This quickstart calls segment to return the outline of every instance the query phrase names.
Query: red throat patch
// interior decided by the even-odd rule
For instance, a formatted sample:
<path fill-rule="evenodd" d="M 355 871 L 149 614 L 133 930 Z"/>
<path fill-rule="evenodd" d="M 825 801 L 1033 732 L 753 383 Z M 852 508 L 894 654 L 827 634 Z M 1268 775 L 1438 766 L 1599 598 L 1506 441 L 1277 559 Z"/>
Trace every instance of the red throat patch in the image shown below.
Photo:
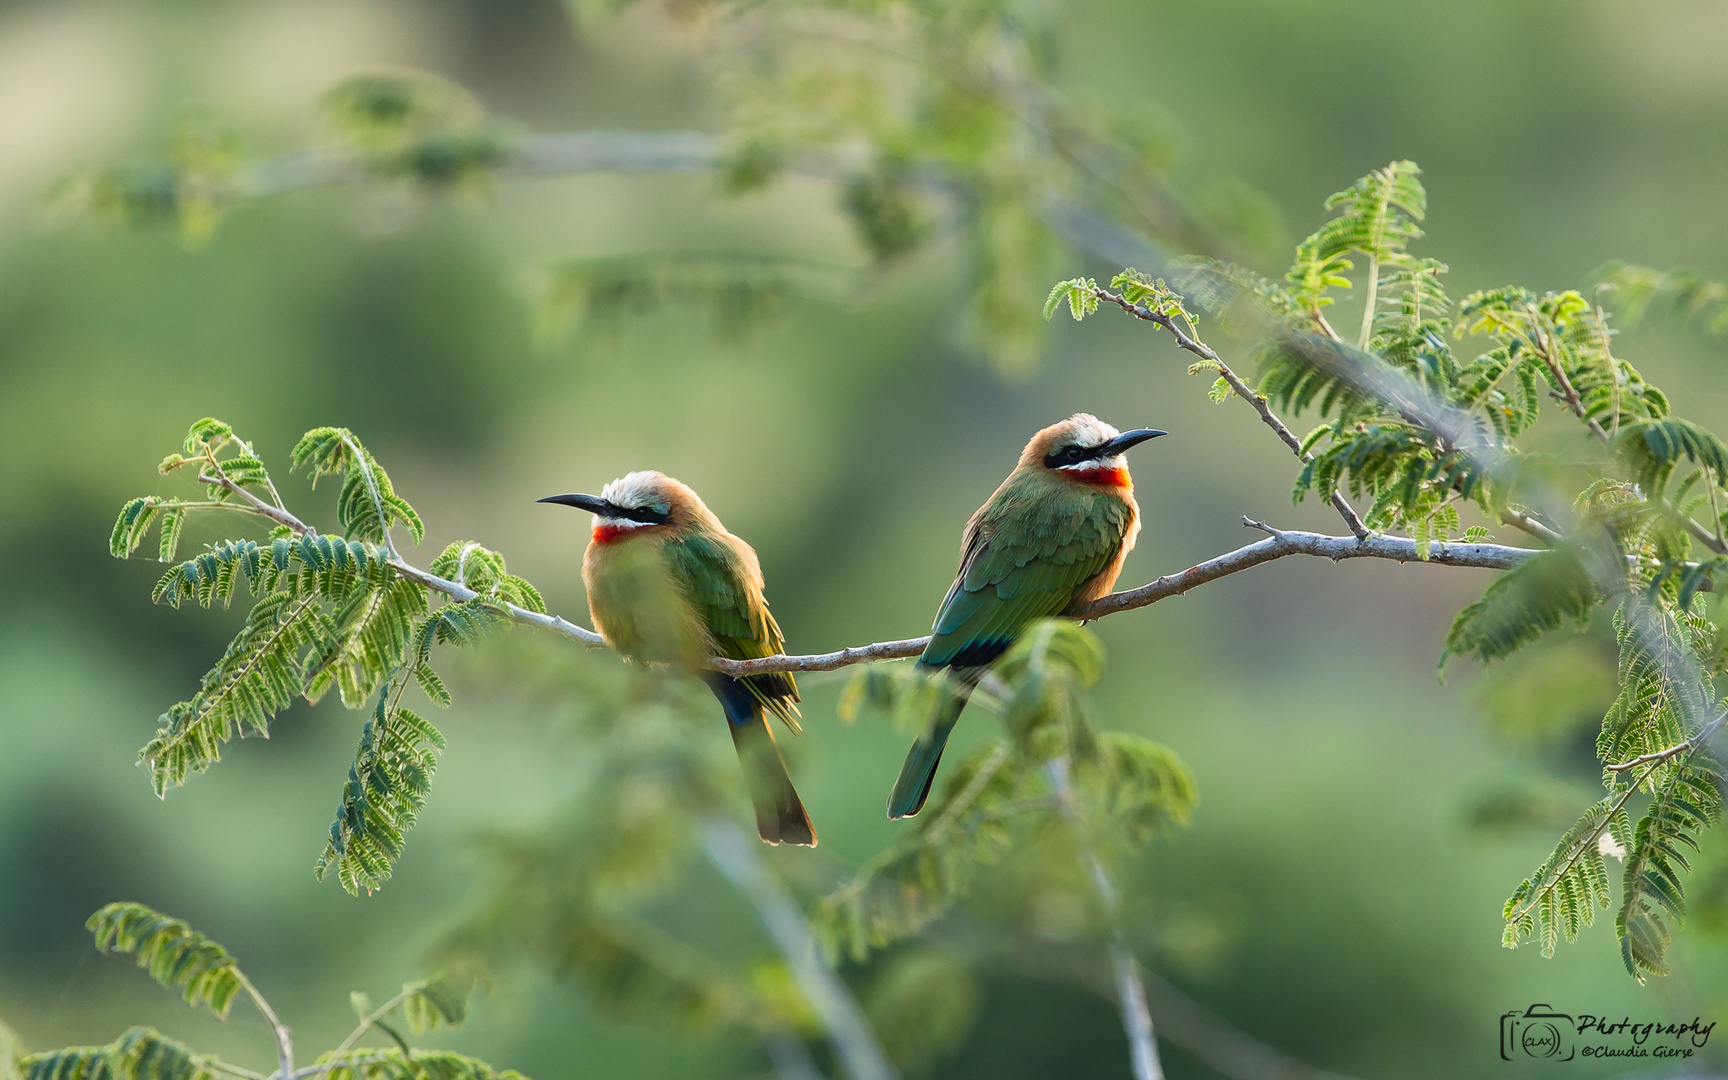
<path fill-rule="evenodd" d="M 597 524 L 593 527 L 592 536 L 592 542 L 597 545 L 607 545 L 634 532 L 636 527 L 619 525 Z"/>
<path fill-rule="evenodd" d="M 1104 487 L 1123 488 L 1131 488 L 1132 484 L 1128 470 L 1124 466 L 1104 469 L 1072 469 L 1058 470 L 1063 475 L 1076 482 Z"/>

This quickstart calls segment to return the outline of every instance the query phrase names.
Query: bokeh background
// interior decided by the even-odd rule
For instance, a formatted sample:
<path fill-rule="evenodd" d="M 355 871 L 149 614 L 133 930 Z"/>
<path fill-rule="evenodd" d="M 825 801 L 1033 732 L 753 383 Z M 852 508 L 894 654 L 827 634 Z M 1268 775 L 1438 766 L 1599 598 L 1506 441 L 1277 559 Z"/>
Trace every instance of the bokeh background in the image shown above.
<path fill-rule="evenodd" d="M 580 614 L 583 520 L 532 500 L 652 466 L 686 479 L 759 552 L 792 649 L 808 652 L 922 633 L 953 571 L 959 531 L 1034 429 L 1077 410 L 1173 431 L 1134 459 L 1146 529 L 1123 580 L 1141 582 L 1239 544 L 1241 515 L 1335 532 L 1325 506 L 1290 506 L 1291 461 L 1244 407 L 1213 407 L 1169 344 L 1123 318 L 1058 325 L 1032 378 L 1004 381 L 954 336 L 956 261 L 940 252 L 908 265 L 867 304 L 804 304 L 738 342 L 663 311 L 601 337 L 542 334 L 532 298 L 535 274 L 556 257 L 769 239 L 843 265 L 865 257 L 825 191 L 804 182 L 730 199 L 705 175 L 504 181 L 484 200 L 414 206 L 358 189 L 309 191 L 241 210 L 199 251 L 164 236 L 46 227 L 40 198 L 58 173 L 157 145 L 187 102 L 208 106 L 263 148 L 301 145 L 319 93 L 341 76 L 391 66 L 441 71 L 537 129 L 704 127 L 710 103 L 652 22 L 604 39 L 582 36 L 554 0 L 9 3 L 0 6 L 0 611 L 0 1014 L 32 1049 L 104 1041 L 138 1021 L 262 1066 L 267 1033 L 241 1010 L 224 1026 L 182 1007 L 125 962 L 94 953 L 81 922 L 105 901 L 133 898 L 185 917 L 236 951 L 311 1050 L 350 1027 L 347 990 L 386 995 L 482 886 L 481 837 L 554 819 L 579 763 L 558 703 L 510 692 L 482 649 L 456 663 L 447 755 L 396 877 L 361 900 L 311 876 L 360 720 L 336 704 L 296 710 L 160 803 L 133 762 L 162 708 L 186 695 L 235 625 L 237 615 L 151 607 L 152 565 L 107 557 L 111 517 L 122 499 L 162 489 L 152 467 L 201 415 L 227 418 L 281 471 L 300 431 L 334 423 L 361 433 L 430 525 L 425 550 L 470 537 L 504 552 L 561 613 Z M 1500 904 L 1562 828 L 1485 830 L 1483 808 L 1505 791 L 1545 792 L 1567 813 L 1594 797 L 1589 722 L 1606 695 L 1521 700 L 1465 664 L 1434 677 L 1449 617 L 1489 580 L 1476 571 L 1287 560 L 1098 626 L 1112 661 L 1098 693 L 1101 721 L 1162 740 L 1193 766 L 1202 794 L 1196 822 L 1128 872 L 1135 937 L 1152 967 L 1243 1030 L 1309 1062 L 1366 1077 L 1548 1074 L 1497 1058 L 1499 1014 L 1541 1000 L 1572 1011 L 1728 1019 L 1728 955 L 1705 918 L 1679 935 L 1675 976 L 1641 989 L 1622 970 L 1608 919 L 1552 959 L 1499 948 Z M 1394 157 L 1420 161 L 1430 193 L 1429 253 L 1452 265 L 1452 293 L 1509 282 L 1571 288 L 1612 257 L 1728 276 L 1728 8 L 1708 0 L 1387 2 L 1077 0 L 1063 6 L 1056 65 L 1066 89 L 1162 104 L 1188 173 L 1232 175 L 1265 194 L 1288 244 L 1317 224 L 1324 196 Z M 504 980 L 451 1045 L 534 1076 L 745 1077 L 767 1070 L 756 1046 L 729 1036 L 694 1042 L 598 1014 L 570 987 L 527 968 Z M 1126 1055 L 1110 1004 L 1062 983 L 998 973 L 971 1034 L 941 1076 L 1124 1076 Z M 860 862 L 892 837 L 880 808 L 905 746 L 885 725 L 836 720 L 837 681 L 812 682 L 795 770 L 830 857 Z M 1619 345 L 1697 421 L 1728 428 L 1720 344 L 1653 326 Z M 1600 637 L 1583 636 L 1552 664 L 1612 664 Z M 291 480 L 284 493 L 327 516 L 329 494 Z M 1213 1076 L 1179 1050 L 1166 1050 L 1172 1076 Z M 1529 709 L 1553 711 L 1550 740 L 1526 732 Z M 982 714 L 961 728 L 962 747 L 985 737 Z M 1623 1072 L 1578 1061 L 1567 1076 Z M 1058 276 L 1110 269 L 1077 260 Z"/>

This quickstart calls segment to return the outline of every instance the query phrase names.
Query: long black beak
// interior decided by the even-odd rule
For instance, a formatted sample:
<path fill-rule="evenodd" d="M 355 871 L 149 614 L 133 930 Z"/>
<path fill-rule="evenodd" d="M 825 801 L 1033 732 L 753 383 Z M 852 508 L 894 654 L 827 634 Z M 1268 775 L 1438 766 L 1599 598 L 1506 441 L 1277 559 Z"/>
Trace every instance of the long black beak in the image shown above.
<path fill-rule="evenodd" d="M 1141 443 L 1169 433 L 1161 430 L 1147 428 L 1143 429 L 1134 429 L 1123 433 L 1100 448 L 1099 457 L 1109 457 L 1117 455 Z"/>
<path fill-rule="evenodd" d="M 555 503 L 589 511 L 597 515 L 611 517 L 623 517 L 621 509 L 607 500 L 595 496 L 583 494 L 561 494 L 538 499 L 538 503 Z"/>

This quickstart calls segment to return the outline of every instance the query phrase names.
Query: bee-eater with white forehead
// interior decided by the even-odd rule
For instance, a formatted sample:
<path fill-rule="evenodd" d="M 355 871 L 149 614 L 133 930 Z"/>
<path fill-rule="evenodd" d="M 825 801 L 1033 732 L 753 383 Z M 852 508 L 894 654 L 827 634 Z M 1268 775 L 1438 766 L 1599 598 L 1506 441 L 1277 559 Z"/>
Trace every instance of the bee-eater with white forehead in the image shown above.
<path fill-rule="evenodd" d="M 1037 432 L 1022 451 L 1017 467 L 969 521 L 964 534 L 959 572 L 936 617 L 932 637 L 918 662 L 921 667 L 949 670 L 949 693 L 926 732 L 912 747 L 888 801 L 888 817 L 895 819 L 916 815 L 926 802 L 943 748 L 976 683 L 1032 621 L 1065 614 L 1110 592 L 1141 527 L 1123 452 L 1164 432 L 1147 428 L 1122 432 L 1083 412 Z"/>
<path fill-rule="evenodd" d="M 596 515 L 582 570 L 594 626 L 615 650 L 634 659 L 672 664 L 698 674 L 720 699 L 744 772 L 763 841 L 815 846 L 816 834 L 780 756 L 767 720 L 770 713 L 798 732 L 798 690 L 789 672 L 735 678 L 703 667 L 709 655 L 743 661 L 782 653 L 783 636 L 767 605 L 759 560 L 751 547 L 724 527 L 691 488 L 656 471 L 634 472 L 605 486 L 599 496 L 566 493 L 539 500 L 588 510 Z"/>

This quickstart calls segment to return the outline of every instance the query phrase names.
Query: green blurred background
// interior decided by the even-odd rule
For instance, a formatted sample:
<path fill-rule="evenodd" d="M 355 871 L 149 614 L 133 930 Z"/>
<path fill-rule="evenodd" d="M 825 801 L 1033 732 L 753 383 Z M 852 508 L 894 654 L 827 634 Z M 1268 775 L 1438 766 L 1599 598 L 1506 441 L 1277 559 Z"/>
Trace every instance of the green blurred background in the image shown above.
<path fill-rule="evenodd" d="M 157 145 L 187 101 L 204 104 L 265 148 L 303 143 L 318 93 L 342 75 L 400 65 L 441 71 L 538 129 L 704 127 L 713 120 L 702 88 L 652 22 L 586 41 L 554 0 L 4 5 L 0 7 L 0 559 L 9 581 L 0 616 L 0 1014 L 32 1049 L 104 1041 L 137 1021 L 262 1065 L 267 1033 L 240 1010 L 225 1026 L 195 1014 L 89 944 L 81 922 L 105 901 L 133 898 L 187 918 L 234 950 L 312 1050 L 348 1030 L 347 990 L 387 994 L 476 894 L 481 836 L 549 820 L 568 793 L 577 750 L 557 707 L 506 692 L 486 673 L 489 644 L 456 665 L 447 755 L 398 873 L 380 894 L 357 900 L 311 876 L 359 723 L 336 704 L 291 710 L 264 740 L 233 744 L 221 765 L 158 803 L 133 760 L 163 707 L 189 693 L 238 615 L 151 607 L 152 566 L 107 557 L 107 530 L 122 499 L 161 490 L 152 466 L 201 415 L 227 418 L 282 472 L 294 437 L 319 423 L 353 427 L 430 524 L 425 550 L 471 538 L 503 551 L 558 612 L 582 614 L 581 520 L 532 500 L 652 466 L 687 480 L 759 553 L 791 649 L 808 652 L 922 633 L 953 572 L 960 526 L 1006 472 L 1029 431 L 1078 410 L 1174 432 L 1135 458 L 1146 529 L 1123 580 L 1139 582 L 1242 543 L 1241 515 L 1335 532 L 1324 505 L 1289 506 L 1290 460 L 1245 408 L 1212 406 L 1169 343 L 1120 318 L 1057 326 L 1036 376 L 1009 384 L 955 342 L 952 253 L 920 257 L 867 306 L 804 305 L 739 343 L 666 312 L 627 323 L 614 337 L 547 340 L 536 332 L 533 275 L 555 257 L 749 242 L 854 265 L 865 258 L 823 189 L 795 181 L 731 200 L 706 176 L 507 180 L 478 204 L 425 204 L 364 190 L 310 191 L 239 211 L 199 252 L 166 237 L 44 229 L 39 197 L 59 171 Z M 1433 669 L 1450 616 L 1489 580 L 1477 571 L 1286 561 L 1098 626 L 1113 659 L 1098 693 L 1101 721 L 1164 741 L 1194 767 L 1203 800 L 1194 825 L 1127 874 L 1135 937 L 1152 967 L 1246 1031 L 1312 1063 L 1369 1077 L 1552 1073 L 1497 1058 L 1498 1016 L 1538 1000 L 1572 1011 L 1728 1019 L 1722 940 L 1695 926 L 1679 935 L 1676 976 L 1642 989 L 1624 974 L 1608 919 L 1552 959 L 1499 948 L 1500 904 L 1564 826 L 1490 834 L 1468 823 L 1484 793 L 1537 784 L 1573 811 L 1594 796 L 1588 725 L 1540 746 L 1496 735 L 1479 672 L 1458 664 L 1442 686 Z M 1292 241 L 1318 222 L 1323 196 L 1394 157 L 1420 161 L 1430 193 L 1429 253 L 1451 263 L 1453 294 L 1506 282 L 1571 288 L 1608 257 L 1728 275 L 1728 7 L 1703 0 L 1406 4 L 1305 0 L 1079 0 L 1066 6 L 1056 52 L 1065 87 L 1169 107 L 1186 176 L 1235 175 L 1269 196 Z M 535 1076 L 744 1077 L 767 1071 L 757 1049 L 742 1038 L 689 1042 L 595 1014 L 572 989 L 525 970 L 506 980 L 451 1045 Z M 977 1027 L 942 1076 L 1125 1075 L 1126 1051 L 1110 1004 L 1057 982 L 993 974 Z M 840 725 L 832 681 L 810 686 L 795 770 L 829 854 L 862 861 L 893 835 L 880 807 L 905 745 L 881 724 Z M 1619 345 L 1694 419 L 1728 429 L 1720 346 L 1652 328 Z M 329 494 L 290 480 L 283 493 L 327 516 Z M 1213 1076 L 1179 1050 L 1165 1051 L 1173 1077 Z M 988 733 L 982 714 L 961 727 L 962 750 Z M 1568 654 L 1612 664 L 1593 637 Z M 1566 1076 L 1622 1072 L 1576 1061 Z M 1077 261 L 1058 276 L 1109 269 Z"/>

